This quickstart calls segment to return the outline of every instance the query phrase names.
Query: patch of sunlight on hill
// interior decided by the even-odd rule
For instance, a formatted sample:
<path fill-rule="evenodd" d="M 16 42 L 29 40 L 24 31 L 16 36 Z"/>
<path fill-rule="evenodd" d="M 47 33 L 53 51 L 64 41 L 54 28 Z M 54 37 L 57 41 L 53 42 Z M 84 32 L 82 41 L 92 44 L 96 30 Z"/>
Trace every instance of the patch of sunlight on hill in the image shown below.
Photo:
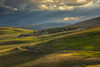
<path fill-rule="evenodd" d="M 78 67 L 82 66 L 81 67 L 85 66 L 85 67 L 89 65 L 99 64 L 100 62 L 100 27 L 98 28 L 96 28 L 84 31 L 67 34 L 69 35 L 67 36 L 54 39 L 48 41 L 42 42 L 33 46 L 30 46 L 28 49 L 32 51 L 34 51 L 34 50 L 38 53 L 49 53 L 51 50 L 52 52 L 50 53 L 53 53 L 53 52 L 56 54 L 52 54 L 46 55 L 45 56 L 29 62 L 23 64 L 17 67 L 67 67 L 65 66 L 70 67 Z M 69 53 L 55 53 L 58 52 L 63 51 L 61 50 L 69 51 Z M 75 52 L 72 51 L 77 51 Z"/>
<path fill-rule="evenodd" d="M 36 47 L 41 47 L 40 50 L 43 49 L 44 49 L 44 47 L 48 46 L 49 48 L 56 49 L 54 48 L 61 50 L 100 50 L 100 44 L 99 46 L 100 42 L 99 39 L 100 41 L 100 28 L 96 28 L 89 30 L 80 32 L 72 33 L 72 35 L 70 34 L 69 36 L 63 37 L 59 39 L 60 38 L 52 40 L 51 40 L 42 44 L 43 43 L 39 43 L 43 45 L 39 45 L 33 46 L 33 48 Z"/>
<path fill-rule="evenodd" d="M 7 27 L 0 27 L 0 35 L 9 34 L 16 34 L 25 33 L 29 33 L 33 31 L 31 30 L 29 30 L 17 28 Z"/>
<path fill-rule="evenodd" d="M 16 67 L 73 67 L 77 66 L 75 67 L 79 66 L 83 66 L 84 64 L 89 65 L 90 64 L 94 64 L 98 62 L 100 60 L 96 58 L 92 59 L 94 58 L 85 58 L 81 56 L 75 56 L 71 55 L 74 53 L 56 53 L 48 55 L 47 55 L 38 59 L 37 60 L 26 63 Z"/>
<path fill-rule="evenodd" d="M 27 43 L 31 42 L 35 42 L 40 41 L 40 39 L 35 37 L 29 36 L 27 37 L 20 37 L 22 38 L 18 37 L 20 38 L 16 37 L 11 39 L 8 39 L 0 40 L 0 45 L 5 45 L 18 44 Z"/>
<path fill-rule="evenodd" d="M 89 67 L 100 67 L 100 65 L 92 65 L 90 66 L 86 66 Z"/>
<path fill-rule="evenodd" d="M 87 57 L 100 57 L 100 51 L 85 51 L 82 50 L 78 51 L 78 53 L 77 53 L 72 54 L 75 55 Z"/>
<path fill-rule="evenodd" d="M 23 29 L 10 27 L 0 27 L 0 45 L 5 45 L 18 44 L 30 42 L 32 42 L 32 39 L 35 39 L 32 37 L 27 37 L 19 38 L 18 36 L 21 34 L 25 34 L 33 32 L 32 30 Z"/>
<path fill-rule="evenodd" d="M 73 31 L 75 30 L 71 31 L 68 31 L 60 33 L 50 35 L 46 36 L 48 35 L 41 35 L 40 37 L 30 36 L 22 37 L 18 37 L 18 35 L 13 35 L 13 33 L 11 37 L 11 35 L 8 36 L 7 34 L 6 36 L 2 35 L 0 38 L 1 40 L 0 41 L 0 45 L 5 45 L 18 44 L 26 43 L 33 42 L 38 42 L 46 40 L 55 38 L 60 36 L 65 35 L 76 32 L 79 32 L 77 31 Z"/>
<path fill-rule="evenodd" d="M 26 37 L 14 38 L 0 40 L 0 43 L 5 44 L 1 46 L 7 46 L 7 47 L 0 47 L 1 50 L 0 61 L 0 66 L 3 67 L 67 67 L 65 66 L 69 67 L 86 66 L 90 65 L 99 64 L 100 62 L 100 28 L 94 28 L 94 29 L 78 32 L 72 32 L 74 31 L 64 33 L 54 34 L 55 35 L 40 36 L 40 38 L 34 37 L 35 36 L 31 37 L 30 36 Z M 20 49 L 17 48 L 20 46 L 24 47 L 25 46 L 30 47 L 28 48 L 23 48 L 21 49 L 26 49 L 26 51 L 24 51 Z M 7 45 L 7 43 L 9 43 L 8 45 L 13 45 L 17 43 L 17 45 L 15 46 L 8 47 Z M 13 47 L 15 49 L 8 50 Z M 4 52 L 8 54 L 5 54 L 1 51 L 4 51 Z M 63 52 L 63 51 L 67 51 L 68 52 Z M 36 52 L 33 51 L 35 50 Z M 35 42 L 35 46 L 34 44 Z M 38 43 L 39 42 L 41 43 Z M 45 51 L 47 52 L 44 52 Z"/>
<path fill-rule="evenodd" d="M 16 45 L 8 45 L 10 46 L 6 45 L 8 46 L 2 45 L 4 46 L 0 46 L 0 52 L 3 52 L 1 51 L 7 49 L 17 47 Z"/>

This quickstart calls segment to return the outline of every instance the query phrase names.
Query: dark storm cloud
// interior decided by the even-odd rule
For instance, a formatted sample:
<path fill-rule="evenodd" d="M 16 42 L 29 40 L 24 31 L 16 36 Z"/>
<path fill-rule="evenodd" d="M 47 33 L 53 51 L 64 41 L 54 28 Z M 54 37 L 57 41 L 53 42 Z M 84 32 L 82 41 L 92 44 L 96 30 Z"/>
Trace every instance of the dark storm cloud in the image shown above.
<path fill-rule="evenodd" d="M 40 10 L 73 10 L 73 9 L 78 7 L 83 6 L 93 1 L 95 1 L 95 2 L 100 0 L 95 0 L 97 1 L 93 0 L 0 0 L 0 10 L 1 8 L 0 12 L 2 13 L 3 12 L 7 12 L 8 11 L 9 13 L 9 9 L 11 11 L 18 11 L 16 10 L 20 11 L 29 10 L 33 11 Z M 93 5 L 92 3 L 91 5 Z"/>
<path fill-rule="evenodd" d="M 33 0 L 5 0 L 5 3 L 4 4 L 8 6 L 16 7 L 21 8 L 25 8 L 27 6 L 32 5 L 33 7 L 37 7 L 37 5 L 38 5 L 40 1 L 38 0 L 39 1 Z"/>
<path fill-rule="evenodd" d="M 100 15 L 100 0 L 0 0 L 0 24 L 4 24 L 5 26 L 10 25 L 8 26 L 19 25 L 24 25 L 35 24 L 40 23 L 55 22 L 64 22 L 63 20 L 65 17 L 67 21 L 67 17 L 69 19 L 73 19 L 73 23 L 74 21 L 73 17 L 74 18 L 77 18 L 78 16 L 79 20 L 75 20 L 75 22 L 77 22 L 87 19 L 95 17 Z M 71 20 L 70 22 L 72 22 Z"/>
<path fill-rule="evenodd" d="M 14 11 L 15 7 L 17 10 L 21 11 L 21 10 L 25 10 L 25 9 L 38 9 L 38 4 L 40 4 L 40 1 L 38 0 L 37 2 L 36 0 L 0 0 L 0 9 L 3 9 L 3 12 L 7 12 L 8 11 L 9 12 L 9 9 L 10 11 Z M 2 10 L 0 10 L 0 12 L 2 12 Z M 6 9 L 4 10 L 4 9 Z M 7 10 L 8 9 L 8 10 Z"/>
<path fill-rule="evenodd" d="M 92 10 L 95 11 L 93 10 L 97 11 L 100 7 L 100 0 L 0 0 L 0 14 L 4 14 L 5 12 L 5 14 L 14 12 L 15 10 L 15 12 L 22 11 L 27 11 L 25 12 L 30 11 L 34 11 L 32 12 L 37 11 L 52 11 L 50 12 L 54 13 L 52 12 L 57 10 L 61 12 L 62 10 L 66 11 L 67 14 L 68 10 L 70 14 L 72 12 L 76 13 L 74 12 L 82 13 L 83 11 L 83 13 L 91 11 L 92 13 Z"/>

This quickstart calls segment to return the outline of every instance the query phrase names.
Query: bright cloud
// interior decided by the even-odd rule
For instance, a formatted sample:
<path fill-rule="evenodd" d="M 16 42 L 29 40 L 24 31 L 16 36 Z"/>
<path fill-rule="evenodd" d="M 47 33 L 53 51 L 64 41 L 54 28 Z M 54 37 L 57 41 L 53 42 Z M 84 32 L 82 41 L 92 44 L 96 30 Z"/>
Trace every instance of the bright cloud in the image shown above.
<path fill-rule="evenodd" d="M 100 7 L 100 0 L 0 0 L 0 8 L 5 8 L 7 12 L 7 10 L 12 10 L 13 12 L 13 10 L 17 11 L 26 10 L 30 10 L 34 11 L 39 10 L 64 10 L 68 11 L 73 10 L 77 8 L 80 8 L 78 9 L 83 8 L 83 9 L 86 8 L 86 9 L 92 7 L 90 8 L 94 7 L 92 8 L 96 8 Z"/>
<path fill-rule="evenodd" d="M 23 24 L 28 22 L 33 23 L 40 23 L 55 22 L 78 22 L 88 19 L 93 18 L 99 16 L 100 16 L 100 0 L 0 0 L 0 22 L 1 20 L 0 24 L 3 23 L 1 24 L 11 23 L 12 26 L 14 23 L 18 24 L 19 22 L 19 24 L 23 22 Z M 84 15 L 84 19 L 83 17 Z M 10 14 L 12 15 L 9 15 Z M 9 21 L 11 22 L 8 22 Z"/>
<path fill-rule="evenodd" d="M 79 17 L 66 17 L 62 20 L 66 21 L 73 20 L 79 20 L 81 18 Z"/>
<path fill-rule="evenodd" d="M 14 12 L 15 11 L 19 10 L 17 8 L 13 8 Z"/>
<path fill-rule="evenodd" d="M 87 2 L 87 0 L 76 0 L 79 2 Z"/>
<path fill-rule="evenodd" d="M 93 0 L 67 0 L 68 1 L 64 0 L 43 0 L 42 2 L 41 0 L 41 5 L 43 5 L 39 8 L 49 10 L 74 10 L 74 8 L 82 6 L 89 4 L 90 4 L 91 1 L 93 2 Z"/>

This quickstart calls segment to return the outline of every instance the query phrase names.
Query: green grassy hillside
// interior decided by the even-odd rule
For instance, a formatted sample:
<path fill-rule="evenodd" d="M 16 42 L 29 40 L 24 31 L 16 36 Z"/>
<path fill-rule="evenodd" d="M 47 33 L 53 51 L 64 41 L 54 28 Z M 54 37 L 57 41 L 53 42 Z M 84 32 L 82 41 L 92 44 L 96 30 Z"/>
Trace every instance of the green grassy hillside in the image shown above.
<path fill-rule="evenodd" d="M 26 66 L 28 67 L 29 64 L 30 67 L 34 66 L 35 67 L 47 67 L 45 66 L 52 67 L 50 66 L 54 67 L 52 66 L 60 67 L 64 67 L 66 66 L 66 62 L 67 63 L 69 62 L 68 66 L 69 64 L 69 67 L 72 67 L 76 65 L 76 67 L 79 62 L 79 66 L 81 63 L 81 67 L 82 65 L 84 66 L 88 66 L 90 63 L 90 65 L 93 64 L 97 63 L 96 64 L 100 63 L 100 28 L 95 28 L 93 29 L 80 32 L 72 33 L 67 36 L 56 39 L 50 40 L 46 42 L 41 43 L 33 46 L 31 46 L 28 48 L 26 49 L 38 52 L 46 53 L 50 53 L 61 52 L 61 55 L 64 51 L 65 55 L 66 56 L 67 56 L 66 53 L 69 52 L 67 53 L 71 52 L 73 54 L 70 56 L 75 55 L 74 57 L 76 56 L 82 56 L 86 58 L 82 59 L 81 57 L 79 61 L 79 57 L 76 60 L 76 61 L 69 59 L 69 61 L 68 60 L 67 61 L 68 57 L 65 61 L 63 57 L 63 61 L 61 62 L 62 59 L 57 61 L 52 59 L 48 59 L 49 57 L 49 56 L 45 58 L 45 56 L 43 59 L 37 60 L 37 63 L 34 61 L 27 64 L 22 65 L 22 67 Z M 56 55 L 53 55 L 54 59 L 57 59 Z M 60 64 L 63 66 L 58 65 Z M 73 63 L 71 63 L 72 60 Z M 80 62 L 82 61 L 83 63 Z M 74 63 L 77 62 L 78 62 L 78 63 Z M 85 62 L 86 60 L 86 64 Z M 51 61 L 52 60 L 54 61 Z M 46 62 L 43 62 L 44 61 Z M 35 64 L 32 64 L 33 63 Z M 53 64 L 54 63 L 56 64 Z"/>
<path fill-rule="evenodd" d="M 87 66 L 90 67 L 100 67 L 100 65 L 90 65 L 92 66 Z"/>
<path fill-rule="evenodd" d="M 89 67 L 87 66 L 91 67 L 95 65 L 99 66 L 100 62 L 100 27 L 98 28 L 96 28 L 84 31 L 80 31 L 74 30 L 70 31 L 66 31 L 58 33 L 46 35 L 42 35 L 39 37 L 30 36 L 24 37 L 17 37 L 14 35 L 11 36 L 6 38 L 3 36 L 7 34 L 1 35 L 3 39 L 0 40 L 0 67 Z M 14 38 L 11 38 L 12 37 Z"/>
<path fill-rule="evenodd" d="M 84 31 L 73 33 L 72 32 L 69 36 L 65 36 L 65 37 L 52 40 L 49 41 L 45 43 L 41 43 L 37 45 L 32 47 L 31 45 L 32 48 L 37 47 L 42 47 L 40 49 L 47 47 L 45 46 L 50 46 L 48 47 L 53 48 L 59 50 L 92 50 L 99 51 L 100 49 L 100 44 L 99 46 L 100 42 L 99 39 L 100 41 L 100 28 L 95 28 L 93 29 Z"/>
<path fill-rule="evenodd" d="M 78 28 L 91 29 L 91 28 L 100 27 L 100 17 L 99 17 L 92 19 L 81 22 L 71 25 L 68 26 L 69 27 L 73 27 L 76 28 L 74 27 Z M 66 26 L 66 27 L 67 27 L 67 26 Z"/>
<path fill-rule="evenodd" d="M 14 34 L 27 33 L 32 32 L 32 30 L 29 30 L 17 28 L 7 27 L 0 27 L 0 35 L 9 34 Z"/>
<path fill-rule="evenodd" d="M 19 38 L 17 37 L 21 34 L 25 34 L 33 32 L 32 30 L 21 29 L 19 28 L 5 27 L 0 27 L 0 45 L 6 45 L 17 44 L 27 42 L 25 37 L 21 38 Z M 30 38 L 28 37 L 27 40 L 30 41 L 28 39 L 32 39 L 32 37 Z"/>

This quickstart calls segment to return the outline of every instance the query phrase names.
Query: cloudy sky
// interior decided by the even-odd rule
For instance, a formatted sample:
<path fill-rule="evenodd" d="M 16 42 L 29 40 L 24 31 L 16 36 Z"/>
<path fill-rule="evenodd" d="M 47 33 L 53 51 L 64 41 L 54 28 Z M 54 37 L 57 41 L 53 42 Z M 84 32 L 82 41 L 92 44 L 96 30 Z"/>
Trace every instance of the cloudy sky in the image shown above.
<path fill-rule="evenodd" d="M 100 15 L 100 0 L 0 0 L 0 26 L 7 26 L 24 25 L 28 25 L 32 24 L 45 23 L 55 22 L 62 23 L 73 23 L 82 21 L 96 17 L 99 17 Z"/>

